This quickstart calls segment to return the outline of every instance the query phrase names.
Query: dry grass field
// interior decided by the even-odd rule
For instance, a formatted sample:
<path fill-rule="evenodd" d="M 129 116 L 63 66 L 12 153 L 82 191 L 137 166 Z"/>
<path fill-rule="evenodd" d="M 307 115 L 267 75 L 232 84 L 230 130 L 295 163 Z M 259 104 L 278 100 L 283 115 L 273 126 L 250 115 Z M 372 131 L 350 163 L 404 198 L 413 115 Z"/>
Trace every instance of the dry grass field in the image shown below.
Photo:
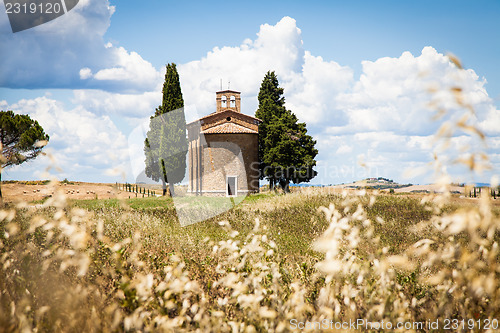
<path fill-rule="evenodd" d="M 306 188 L 287 195 L 266 192 L 249 196 L 239 205 L 213 218 L 185 227 L 179 226 L 173 200 L 160 197 L 69 200 L 68 185 L 57 184 L 53 189 L 54 195 L 30 210 L 25 203 L 8 203 L 0 212 L 0 327 L 5 331 L 173 332 L 282 332 L 297 331 L 297 325 L 308 323 L 310 331 L 379 331 L 365 326 L 335 329 L 334 324 L 360 320 L 410 325 L 396 330 L 402 332 L 442 332 L 451 321 L 461 322 L 464 331 L 496 331 L 500 314 L 500 208 L 497 200 L 484 196 L 480 199 L 461 198 L 457 195 L 390 194 L 330 188 Z M 439 322 L 439 329 L 428 328 L 429 322 Z M 107 189 L 111 185 L 95 185 Z"/>

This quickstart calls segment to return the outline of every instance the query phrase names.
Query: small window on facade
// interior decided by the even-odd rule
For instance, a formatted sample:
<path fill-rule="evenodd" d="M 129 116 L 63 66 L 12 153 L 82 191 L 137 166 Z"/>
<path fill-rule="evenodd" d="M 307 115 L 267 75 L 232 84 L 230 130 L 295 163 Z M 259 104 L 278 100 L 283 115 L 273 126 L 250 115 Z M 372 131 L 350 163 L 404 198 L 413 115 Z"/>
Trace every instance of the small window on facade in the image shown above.
<path fill-rule="evenodd" d="M 221 107 L 227 107 L 227 98 L 226 96 L 222 96 L 221 101 Z"/>
<path fill-rule="evenodd" d="M 227 117 L 226 119 L 227 121 L 231 121 L 231 117 Z"/>
<path fill-rule="evenodd" d="M 231 96 L 230 99 L 230 107 L 235 107 L 235 96 Z"/>
<path fill-rule="evenodd" d="M 227 180 L 227 190 L 226 195 L 229 196 L 236 196 L 237 194 L 237 177 L 233 176 L 228 176 L 226 180 Z"/>

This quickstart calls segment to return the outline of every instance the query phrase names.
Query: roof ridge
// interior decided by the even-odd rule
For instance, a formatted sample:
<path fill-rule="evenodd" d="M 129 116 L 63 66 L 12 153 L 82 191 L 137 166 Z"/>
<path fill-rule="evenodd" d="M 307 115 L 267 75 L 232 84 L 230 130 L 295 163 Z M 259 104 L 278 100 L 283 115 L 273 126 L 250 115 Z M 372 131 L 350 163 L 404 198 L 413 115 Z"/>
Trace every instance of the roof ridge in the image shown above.
<path fill-rule="evenodd" d="M 202 117 L 187 124 L 187 126 L 188 126 L 195 123 L 213 116 L 222 114 L 228 112 L 243 116 L 243 117 L 247 117 L 262 122 L 262 120 L 253 116 L 252 116 L 239 112 L 229 109 L 227 109 L 219 112 L 214 112 L 208 115 Z"/>

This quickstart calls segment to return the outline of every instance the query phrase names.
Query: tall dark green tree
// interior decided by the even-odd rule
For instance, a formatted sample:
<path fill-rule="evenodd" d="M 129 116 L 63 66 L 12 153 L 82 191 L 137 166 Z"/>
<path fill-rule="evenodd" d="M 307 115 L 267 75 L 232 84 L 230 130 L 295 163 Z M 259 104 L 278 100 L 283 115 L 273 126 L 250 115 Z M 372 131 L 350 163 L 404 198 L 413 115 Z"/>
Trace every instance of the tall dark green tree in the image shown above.
<path fill-rule="evenodd" d="M 280 107 L 284 107 L 285 103 L 285 98 L 283 97 L 284 89 L 279 86 L 278 79 L 274 71 L 268 71 L 265 76 L 261 84 L 261 87 L 258 96 L 259 105 L 259 109 L 262 104 L 267 98 L 271 101 L 273 105 Z M 263 109 L 262 112 L 267 113 Z"/>
<path fill-rule="evenodd" d="M 259 107 L 255 115 L 263 121 L 259 128 L 259 148 L 260 170 L 261 179 L 268 178 L 272 190 L 278 183 L 285 192 L 289 192 L 289 182 L 295 183 L 308 182 L 318 174 L 313 168 L 316 164 L 315 158 L 318 152 L 315 148 L 316 141 L 308 134 L 305 122 L 301 124 L 293 113 L 285 108 L 285 99 L 283 95 L 284 89 L 280 88 L 277 76 L 274 72 L 269 71 L 263 79 L 258 97 L 259 101 Z"/>
<path fill-rule="evenodd" d="M 274 118 L 278 118 L 287 111 L 284 106 L 285 100 L 283 96 L 284 89 L 279 87 L 278 79 L 274 71 L 268 71 L 261 84 L 261 87 L 258 96 L 259 106 L 255 116 L 263 121 L 259 126 L 259 144 L 260 178 L 263 179 L 267 178 L 269 181 L 271 191 L 275 187 L 277 180 L 275 175 L 277 170 L 272 166 L 272 163 L 267 163 L 268 159 L 267 156 L 270 146 L 270 140 L 268 140 L 268 126 L 273 123 Z"/>
<path fill-rule="evenodd" d="M 163 185 L 163 195 L 166 195 L 166 184 L 168 184 L 170 195 L 174 195 L 174 184 L 181 182 L 184 177 L 186 168 L 187 141 L 186 134 L 186 124 L 184 110 L 184 102 L 181 90 L 179 77 L 175 63 L 166 65 L 165 81 L 163 87 L 163 97 L 162 104 L 155 111 L 154 115 L 150 119 L 150 127 L 145 140 L 145 175 L 155 181 L 161 180 Z"/>
<path fill-rule="evenodd" d="M 2 170 L 14 165 L 18 165 L 35 158 L 39 155 L 50 138 L 44 131 L 37 121 L 32 119 L 27 115 L 22 115 L 16 114 L 12 111 L 0 111 L 0 141 L 1 145 L 0 168 L 0 201 L 2 197 L 1 186 L 1 176 Z"/>

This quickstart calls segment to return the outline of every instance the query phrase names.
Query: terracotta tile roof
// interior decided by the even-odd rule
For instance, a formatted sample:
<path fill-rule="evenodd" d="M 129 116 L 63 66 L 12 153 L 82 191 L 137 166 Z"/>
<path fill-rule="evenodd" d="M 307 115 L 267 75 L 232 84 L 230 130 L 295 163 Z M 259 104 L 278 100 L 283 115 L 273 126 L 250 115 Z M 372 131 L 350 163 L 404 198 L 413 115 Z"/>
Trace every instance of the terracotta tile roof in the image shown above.
<path fill-rule="evenodd" d="M 253 133 L 257 134 L 259 132 L 234 123 L 228 122 L 222 124 L 208 128 L 202 131 L 201 133 L 206 134 L 232 133 Z"/>

